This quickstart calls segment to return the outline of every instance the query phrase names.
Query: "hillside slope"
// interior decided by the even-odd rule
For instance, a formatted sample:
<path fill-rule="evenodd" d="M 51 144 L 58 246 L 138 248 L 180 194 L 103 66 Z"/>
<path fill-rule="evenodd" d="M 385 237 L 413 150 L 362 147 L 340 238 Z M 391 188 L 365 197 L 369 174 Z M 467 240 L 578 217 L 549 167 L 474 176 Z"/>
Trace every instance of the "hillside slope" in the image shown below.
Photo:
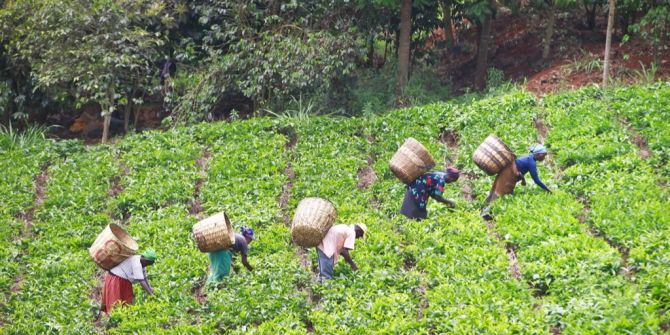
<path fill-rule="evenodd" d="M 408 333 L 497 334 L 657 334 L 669 327 L 670 289 L 668 282 L 670 221 L 668 188 L 670 147 L 670 83 L 603 90 L 593 87 L 538 99 L 525 91 L 499 92 L 483 98 L 468 97 L 367 118 L 256 119 L 229 123 L 204 124 L 162 132 L 152 131 L 127 137 L 115 145 L 87 146 L 71 142 L 45 142 L 36 147 L 0 151 L 0 166 L 9 173 L 1 181 L 0 209 L 3 263 L 0 267 L 2 333 L 125 334 L 129 333 L 322 334 Z M 89 258 L 87 249 L 101 229 L 110 222 L 122 223 L 144 248 L 153 247 L 159 251 L 159 262 L 148 271 L 157 296 L 148 297 L 136 287 L 136 303 L 97 320 L 102 273 Z M 353 274 L 345 263 L 336 266 L 337 279 L 322 285 L 315 281 L 316 253 L 291 245 L 288 225 L 298 201 L 307 196 L 326 197 L 336 205 L 340 223 L 366 222 L 371 236 L 357 243 L 353 256 L 361 269 Z M 462 179 L 446 188 L 445 194 L 458 202 L 456 211 L 429 201 L 429 220 L 410 222 L 398 214 L 405 187 L 388 170 L 388 160 L 405 138 L 412 136 L 426 145 L 442 165 L 448 160 L 462 169 Z M 481 221 L 478 209 L 493 180 L 478 169 L 469 158 L 477 145 L 493 131 L 521 156 L 534 141 L 546 142 L 552 155 L 539 172 L 554 194 L 545 194 L 533 186 L 519 187 L 516 195 L 496 201 L 496 222 Z M 252 226 L 259 237 L 251 246 L 250 259 L 255 272 L 237 271 L 217 287 L 203 287 L 208 265 L 207 255 L 199 253 L 190 235 L 191 226 L 200 218 L 225 209 L 236 227 Z"/>

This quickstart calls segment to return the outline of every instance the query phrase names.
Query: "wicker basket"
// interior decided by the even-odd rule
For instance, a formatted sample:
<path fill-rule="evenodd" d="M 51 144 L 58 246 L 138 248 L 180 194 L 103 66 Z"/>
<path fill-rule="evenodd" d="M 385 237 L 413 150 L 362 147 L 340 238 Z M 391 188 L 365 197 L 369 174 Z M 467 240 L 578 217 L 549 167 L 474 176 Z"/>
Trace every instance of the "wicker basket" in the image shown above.
<path fill-rule="evenodd" d="M 418 177 L 427 172 L 434 167 L 436 163 L 426 148 L 419 142 L 412 138 L 407 138 L 404 143 L 392 157 L 389 163 L 389 166 L 391 170 L 403 183 L 408 184 L 412 182 Z"/>
<path fill-rule="evenodd" d="M 513 153 L 507 145 L 495 135 L 491 134 L 485 140 L 476 150 L 473 154 L 473 159 L 476 165 L 489 175 L 494 175 L 498 173 L 515 159 L 515 157 Z"/>
<path fill-rule="evenodd" d="M 105 270 L 109 270 L 116 266 L 129 257 L 135 255 L 138 249 L 138 245 L 128 233 L 122 228 L 115 224 L 109 224 L 98 236 L 92 245 L 89 249 L 89 254 L 98 266 Z"/>
<path fill-rule="evenodd" d="M 315 247 L 319 245 L 336 219 L 336 210 L 333 204 L 324 199 L 318 198 L 305 198 L 299 203 L 294 216 L 291 228 L 291 233 L 294 243 L 303 247 Z"/>
<path fill-rule="evenodd" d="M 232 247 L 235 242 L 235 235 L 229 219 L 224 212 L 220 212 L 201 221 L 194 225 L 192 230 L 197 246 L 201 252 L 210 252 L 222 250 Z"/>

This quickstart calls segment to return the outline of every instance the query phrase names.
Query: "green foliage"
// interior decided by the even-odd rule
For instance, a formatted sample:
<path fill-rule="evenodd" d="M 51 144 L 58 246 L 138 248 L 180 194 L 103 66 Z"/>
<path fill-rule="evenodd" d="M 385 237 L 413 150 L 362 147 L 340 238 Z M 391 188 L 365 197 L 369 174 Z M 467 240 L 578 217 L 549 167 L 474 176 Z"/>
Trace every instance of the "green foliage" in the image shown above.
<path fill-rule="evenodd" d="M 12 128 L 11 124 L 7 126 L 0 125 L 0 149 L 4 150 L 21 149 L 29 150 L 43 143 L 45 139 L 45 136 L 49 129 L 48 127 L 39 125 L 33 125 L 22 131 L 16 130 Z"/>
<path fill-rule="evenodd" d="M 150 33 L 142 26 L 147 15 L 161 15 L 150 11 L 149 4 L 129 1 L 118 2 L 103 0 L 91 2 L 69 0 L 65 1 L 12 2 L 3 13 L 6 22 L 3 28 L 9 42 L 7 48 L 12 56 L 30 65 L 31 73 L 36 78 L 36 87 L 51 91 L 59 99 L 67 99 L 72 94 L 81 102 L 92 100 L 103 105 L 103 114 L 111 112 L 121 92 L 125 92 L 130 87 L 147 85 L 151 82 L 153 69 L 151 62 L 157 57 L 157 48 L 164 43 L 159 34 Z"/>
<path fill-rule="evenodd" d="M 670 37 L 670 28 L 668 28 L 670 21 L 670 5 L 667 3 L 660 3 L 657 5 L 653 5 L 640 20 L 639 22 L 634 24 L 629 27 L 630 31 L 638 35 L 651 46 L 656 64 L 659 60 L 659 57 L 662 52 L 667 51 L 668 47 L 667 42 Z M 624 38 L 627 40 L 628 36 Z"/>
<path fill-rule="evenodd" d="M 490 90 L 496 89 L 505 83 L 504 72 L 494 67 L 489 67 L 487 71 L 487 80 L 486 87 Z"/>
<path fill-rule="evenodd" d="M 410 333 L 497 334 L 546 334 L 555 326 L 564 334 L 658 333 L 670 302 L 667 292 L 667 192 L 657 185 L 660 175 L 655 173 L 657 150 L 649 160 L 641 160 L 619 118 L 624 117 L 644 135 L 662 131 L 667 84 L 606 90 L 593 87 L 545 98 L 540 105 L 531 94 L 515 89 L 357 118 L 311 116 L 307 118 L 262 118 L 135 134 L 112 146 L 84 147 L 75 142 L 56 145 L 44 140 L 28 148 L 13 148 L 0 152 L 0 162 L 8 177 L 0 181 L 1 256 L 9 261 L 0 266 L 0 285 L 6 292 L 20 272 L 25 279 L 18 289 L 2 296 L 3 333 L 94 333 L 102 331 L 112 334 L 159 333 L 303 334 L 311 329 L 324 334 Z M 460 187 L 469 186 L 480 200 L 492 182 L 470 162 L 471 153 L 491 131 L 499 135 L 519 154 L 537 139 L 532 119 L 541 114 L 552 128 L 546 141 L 552 156 L 539 172 L 555 192 L 548 194 L 531 185 L 495 202 L 496 225 L 492 228 L 504 238 L 499 242 L 478 216 L 478 202 L 460 199 Z M 96 325 L 93 321 L 100 305 L 91 295 L 103 272 L 95 268 L 85 251 L 103 226 L 124 216 L 127 229 L 142 246 L 158 249 L 159 261 L 147 270 L 157 294 L 149 297 L 137 287 L 134 305 L 116 309 Z M 336 280 L 320 283 L 315 280 L 315 251 L 306 251 L 313 268 L 303 267 L 281 214 L 290 215 L 300 199 L 309 196 L 327 197 L 338 207 L 338 223 L 364 222 L 371 228 L 368 238 L 357 241 L 352 256 L 361 268 L 355 273 L 342 261 L 335 268 Z M 407 136 L 419 139 L 435 156 L 440 170 L 449 156 L 466 177 L 444 189 L 447 197 L 456 198 L 457 208 L 452 211 L 430 200 L 428 220 L 408 221 L 397 212 L 405 188 L 388 169 L 388 160 Z M 197 193 L 205 215 L 226 210 L 236 230 L 242 225 L 255 228 L 258 238 L 251 244 L 249 259 L 255 271 L 247 272 L 235 257 L 235 271 L 221 283 L 203 287 L 208 265 L 207 256 L 197 250 L 190 231 L 197 218 L 189 212 Z M 51 161 L 44 203 L 36 209 L 32 238 L 17 242 L 22 222 L 17 215 L 33 205 L 33 179 L 46 159 Z M 593 231 L 631 250 L 629 262 L 637 271 L 631 278 L 620 275 L 624 263 L 619 252 Z M 290 161 L 294 174 L 287 213 L 283 213 L 278 200 L 289 180 L 285 171 Z M 371 164 L 377 179 L 369 188 L 358 188 L 358 172 Z M 439 140 L 439 133 L 448 127 L 457 133 L 458 147 L 445 147 Z M 506 247 L 516 251 L 521 274 L 520 281 L 511 275 Z M 112 199 L 108 193 L 115 179 L 124 189 Z M 287 144 L 294 130 L 298 143 L 288 151 Z M 661 137 L 648 140 L 651 147 L 660 146 Z M 207 155 L 206 172 L 202 175 L 202 156 Z"/>

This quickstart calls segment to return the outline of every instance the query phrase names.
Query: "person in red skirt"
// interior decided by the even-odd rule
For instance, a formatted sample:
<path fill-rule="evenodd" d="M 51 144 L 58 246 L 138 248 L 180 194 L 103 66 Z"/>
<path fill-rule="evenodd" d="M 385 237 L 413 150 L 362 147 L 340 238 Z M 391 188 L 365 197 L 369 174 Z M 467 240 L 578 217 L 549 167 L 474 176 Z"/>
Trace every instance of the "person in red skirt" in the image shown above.
<path fill-rule="evenodd" d="M 102 311 L 106 313 L 110 313 L 113 307 L 124 304 L 132 304 L 134 296 L 132 284 L 136 283 L 140 283 L 144 290 L 153 296 L 154 292 L 147 278 L 146 267 L 154 264 L 157 258 L 156 253 L 153 249 L 148 249 L 143 254 L 131 256 L 110 270 L 105 276 L 102 294 Z"/>

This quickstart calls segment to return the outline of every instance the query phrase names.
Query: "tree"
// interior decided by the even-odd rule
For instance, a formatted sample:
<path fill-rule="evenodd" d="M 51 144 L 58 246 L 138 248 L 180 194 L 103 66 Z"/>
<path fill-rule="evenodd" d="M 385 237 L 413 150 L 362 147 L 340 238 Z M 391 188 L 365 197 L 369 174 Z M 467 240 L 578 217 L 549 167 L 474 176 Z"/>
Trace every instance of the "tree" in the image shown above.
<path fill-rule="evenodd" d="M 396 95 L 401 96 L 408 79 L 409 74 L 410 52 L 411 27 L 412 11 L 412 0 L 401 0 L 400 17 L 400 28 L 398 54 L 398 61 Z"/>
<path fill-rule="evenodd" d="M 466 9 L 466 16 L 477 24 L 478 40 L 477 56 L 474 83 L 475 88 L 479 90 L 484 89 L 486 82 L 486 75 L 488 64 L 488 56 L 492 21 L 495 8 L 495 0 L 481 0 L 469 4 Z"/>
<path fill-rule="evenodd" d="M 544 60 L 548 59 L 550 52 L 551 45 L 554 31 L 556 12 L 556 6 L 557 0 L 546 0 L 548 8 L 547 13 L 547 27 L 545 31 L 545 36 L 543 42 L 543 48 L 542 57 Z"/>
<path fill-rule="evenodd" d="M 453 13 L 452 15 L 453 0 L 441 0 L 440 2 L 442 9 L 442 23 L 445 34 L 447 48 L 451 48 L 453 44 L 453 32 L 452 28 L 453 24 Z"/>
<path fill-rule="evenodd" d="M 158 57 L 157 50 L 164 42 L 158 35 L 148 32 L 143 26 L 144 15 L 148 15 L 151 3 L 139 3 L 134 1 L 88 0 L 71 0 L 55 1 L 43 0 L 33 2 L 28 9 L 30 14 L 16 18 L 13 37 L 9 40 L 9 50 L 15 58 L 23 60 L 29 65 L 31 74 L 36 80 L 36 86 L 49 92 L 52 96 L 64 98 L 73 95 L 79 103 L 94 101 L 101 105 L 104 119 L 103 142 L 108 139 L 111 114 L 115 109 L 121 92 L 128 91 L 127 87 L 137 85 L 150 86 L 154 72 L 153 61 Z"/>
<path fill-rule="evenodd" d="M 607 30 L 606 37 L 606 43 L 603 68 L 603 78 L 602 85 L 607 86 L 610 63 L 611 46 L 612 32 L 614 24 L 615 11 L 616 5 L 616 0 L 609 0 L 609 10 Z"/>

